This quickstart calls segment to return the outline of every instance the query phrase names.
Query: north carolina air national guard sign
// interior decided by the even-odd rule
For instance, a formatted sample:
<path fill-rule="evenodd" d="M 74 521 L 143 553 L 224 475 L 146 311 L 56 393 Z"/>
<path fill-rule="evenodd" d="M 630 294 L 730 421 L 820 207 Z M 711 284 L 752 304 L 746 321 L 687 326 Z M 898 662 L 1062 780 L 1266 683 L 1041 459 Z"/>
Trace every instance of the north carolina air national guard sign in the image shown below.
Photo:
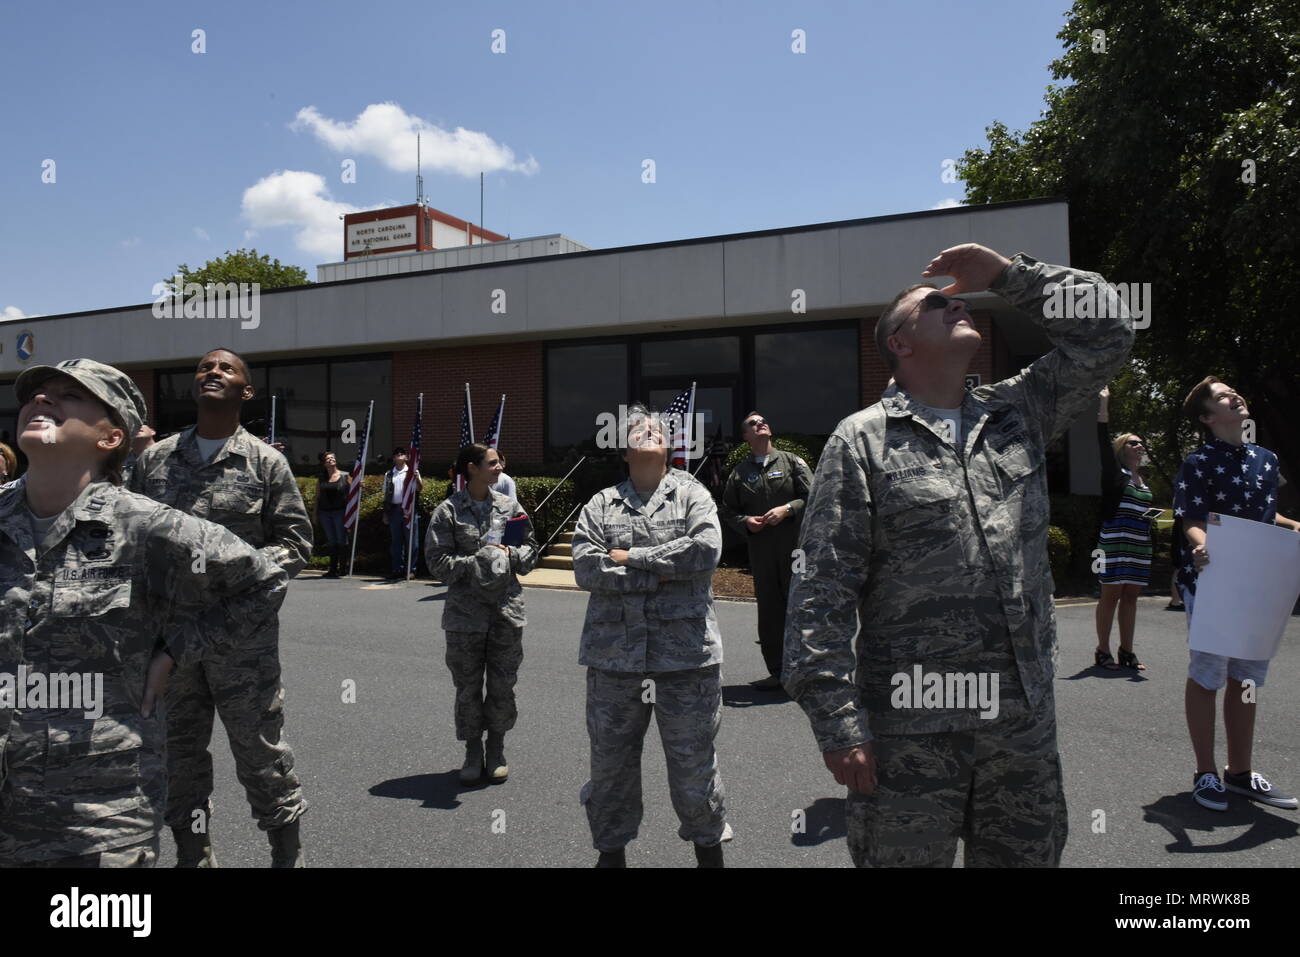
<path fill-rule="evenodd" d="M 18 334 L 17 341 L 17 355 L 20 360 L 25 361 L 31 359 L 35 351 L 34 335 L 29 331 L 23 331 Z"/>

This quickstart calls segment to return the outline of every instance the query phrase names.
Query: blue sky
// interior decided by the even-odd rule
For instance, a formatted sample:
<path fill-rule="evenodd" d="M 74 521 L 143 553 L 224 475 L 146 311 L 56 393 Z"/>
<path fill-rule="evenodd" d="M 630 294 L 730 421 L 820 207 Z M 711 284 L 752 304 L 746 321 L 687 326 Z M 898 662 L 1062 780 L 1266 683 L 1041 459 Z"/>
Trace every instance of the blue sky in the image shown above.
<path fill-rule="evenodd" d="M 996 119 L 1020 129 L 1039 116 L 1067 0 L 971 2 L 512 2 L 169 2 L 4 4 L 0 14 L 0 315 L 50 314 L 147 302 L 156 283 L 183 262 L 193 266 L 244 245 L 307 269 L 343 258 L 339 212 L 414 201 L 413 130 L 423 128 L 425 193 L 431 205 L 465 219 L 479 219 L 479 168 L 486 166 L 485 226 L 517 238 L 561 232 L 593 247 L 609 247 L 921 210 L 963 197 L 963 184 L 941 182 L 942 162 L 984 142 L 984 128 Z M 340 181 L 344 159 L 356 160 L 356 183 Z M 642 183 L 642 160 L 654 159 L 656 183 Z M 806 54 L 790 50 L 795 29 L 806 31 Z M 493 30 L 504 30 L 505 53 L 492 53 Z M 204 30 L 206 53 L 192 52 L 195 29 Z M 54 160 L 55 183 L 41 182 L 46 159 Z"/>

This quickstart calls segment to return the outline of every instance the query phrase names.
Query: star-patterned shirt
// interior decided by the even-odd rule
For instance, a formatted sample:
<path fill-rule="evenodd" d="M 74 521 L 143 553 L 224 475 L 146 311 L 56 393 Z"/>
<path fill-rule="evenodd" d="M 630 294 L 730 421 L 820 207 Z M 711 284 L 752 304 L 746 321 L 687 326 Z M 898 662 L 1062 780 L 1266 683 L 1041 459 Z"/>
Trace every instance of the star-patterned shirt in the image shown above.
<path fill-rule="evenodd" d="M 1180 468 L 1175 482 L 1174 515 L 1185 523 L 1191 520 L 1204 520 L 1212 512 L 1273 524 L 1277 513 L 1276 502 L 1280 476 L 1277 456 L 1267 449 L 1248 443 L 1239 446 L 1215 438 L 1188 456 Z M 1184 536 L 1177 582 L 1194 594 L 1197 574 L 1191 557 L 1192 543 Z"/>

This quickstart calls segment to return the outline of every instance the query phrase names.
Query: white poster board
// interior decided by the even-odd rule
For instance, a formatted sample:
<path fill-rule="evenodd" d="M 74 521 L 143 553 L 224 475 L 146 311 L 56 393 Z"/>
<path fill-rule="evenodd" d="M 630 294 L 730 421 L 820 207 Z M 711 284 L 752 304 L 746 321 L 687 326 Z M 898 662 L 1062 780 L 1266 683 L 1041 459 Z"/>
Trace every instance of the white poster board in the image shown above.
<path fill-rule="evenodd" d="M 1300 533 L 1271 524 L 1211 513 L 1207 522 L 1206 548 L 1210 559 L 1197 578 L 1189 639 L 1190 649 L 1243 659 L 1268 660 L 1275 656 L 1291 612 L 1300 593 Z"/>

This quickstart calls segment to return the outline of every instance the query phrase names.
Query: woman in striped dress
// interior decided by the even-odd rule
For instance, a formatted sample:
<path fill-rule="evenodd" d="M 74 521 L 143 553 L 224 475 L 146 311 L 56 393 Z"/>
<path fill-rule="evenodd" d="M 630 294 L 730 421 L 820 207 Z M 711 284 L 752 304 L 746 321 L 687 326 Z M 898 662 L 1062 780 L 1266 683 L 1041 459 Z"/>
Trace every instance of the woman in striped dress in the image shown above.
<path fill-rule="evenodd" d="M 1102 471 L 1103 519 L 1097 546 L 1104 555 L 1100 571 L 1101 596 L 1096 609 L 1097 648 L 1094 663 L 1111 670 L 1123 667 L 1141 671 L 1146 670 L 1133 651 L 1137 599 L 1149 581 L 1153 548 L 1150 522 L 1142 516 L 1152 505 L 1152 494 L 1143 477 L 1141 468 L 1146 449 L 1142 436 L 1124 432 L 1111 443 L 1107 433 L 1109 388 L 1102 390 L 1097 430 Z M 1110 634 L 1117 607 L 1119 620 L 1120 646 L 1117 665 L 1110 652 Z"/>

